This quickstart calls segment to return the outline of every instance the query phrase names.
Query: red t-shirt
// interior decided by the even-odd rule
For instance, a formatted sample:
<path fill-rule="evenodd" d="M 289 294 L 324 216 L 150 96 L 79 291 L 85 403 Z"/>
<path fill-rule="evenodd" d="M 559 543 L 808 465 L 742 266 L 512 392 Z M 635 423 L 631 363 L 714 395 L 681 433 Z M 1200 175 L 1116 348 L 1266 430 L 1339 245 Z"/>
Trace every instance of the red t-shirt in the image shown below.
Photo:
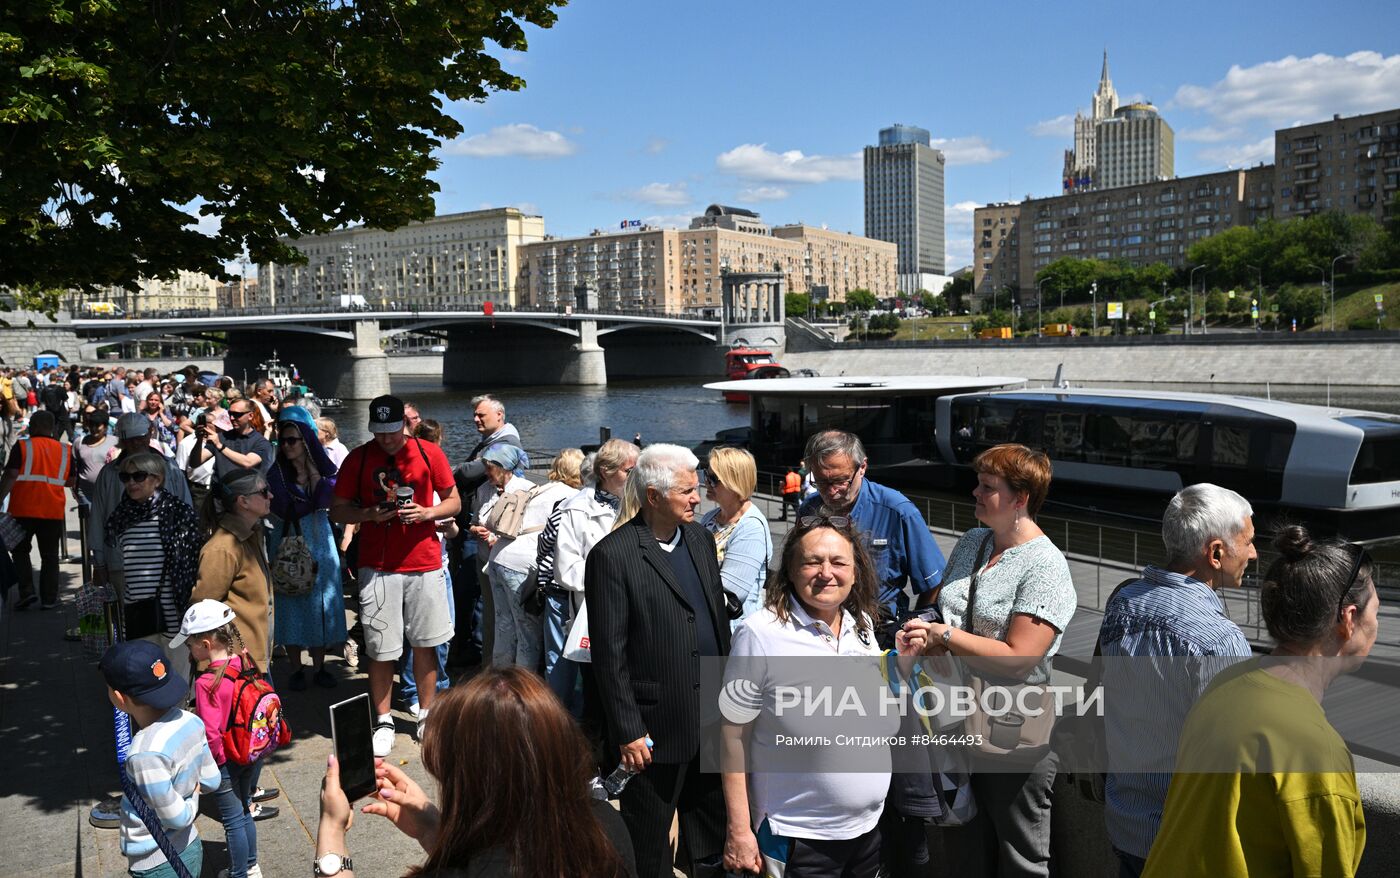
<path fill-rule="evenodd" d="M 341 466 L 335 488 L 335 496 L 356 501 L 363 509 L 393 501 L 395 489 L 400 486 L 414 487 L 414 503 L 426 507 L 434 506 L 433 493 L 445 497 L 456 485 L 445 454 L 436 444 L 409 438 L 392 460 L 373 440 L 352 450 Z M 359 525 L 359 564 L 382 572 L 399 573 L 432 571 L 441 568 L 441 550 L 432 519 L 406 526 L 396 518 L 386 523 L 365 522 Z"/>

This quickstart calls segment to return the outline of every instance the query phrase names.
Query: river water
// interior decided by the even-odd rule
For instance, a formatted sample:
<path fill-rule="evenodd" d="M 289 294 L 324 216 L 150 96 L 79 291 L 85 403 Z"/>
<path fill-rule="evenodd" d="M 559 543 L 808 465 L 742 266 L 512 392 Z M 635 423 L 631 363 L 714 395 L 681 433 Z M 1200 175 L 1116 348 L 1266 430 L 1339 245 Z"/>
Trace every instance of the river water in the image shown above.
<path fill-rule="evenodd" d="M 615 437 L 630 439 L 639 432 L 646 443 L 665 441 L 691 446 L 725 429 L 749 425 L 748 404 L 725 403 L 718 392 L 705 390 L 698 378 L 641 382 L 621 382 L 602 387 L 539 387 L 503 389 L 497 394 L 506 406 L 508 420 L 519 429 L 525 448 L 549 451 L 598 441 L 600 427 L 609 427 Z M 445 389 L 435 378 L 394 379 L 393 392 L 405 400 L 417 403 L 423 417 L 439 421 L 444 427 L 444 446 L 451 461 L 461 460 L 478 439 L 471 418 L 470 399 L 482 390 Z M 1293 385 L 1271 388 L 1272 399 L 1314 404 L 1330 404 L 1400 414 L 1400 398 L 1393 391 L 1351 387 L 1329 389 L 1324 386 Z M 350 447 L 366 440 L 367 401 L 348 401 L 345 409 L 329 414 L 336 419 L 343 441 Z M 1264 396 L 1256 385 L 1211 385 L 1213 393 Z M 1200 391 L 1200 386 L 1155 384 L 1138 386 L 1160 390 Z M 1115 384 L 1114 388 L 1130 388 L 1135 385 Z"/>

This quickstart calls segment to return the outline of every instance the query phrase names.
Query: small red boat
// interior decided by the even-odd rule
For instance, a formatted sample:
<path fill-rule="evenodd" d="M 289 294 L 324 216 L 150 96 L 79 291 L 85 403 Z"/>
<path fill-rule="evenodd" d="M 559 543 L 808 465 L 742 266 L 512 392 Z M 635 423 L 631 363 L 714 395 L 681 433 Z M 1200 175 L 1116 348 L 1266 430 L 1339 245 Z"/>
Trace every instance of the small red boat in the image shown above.
<path fill-rule="evenodd" d="M 726 379 L 731 380 L 782 378 L 789 377 L 790 372 L 776 362 L 771 351 L 757 348 L 741 347 L 726 352 Z M 746 393 L 725 390 L 722 395 L 727 402 L 748 402 L 750 396 Z"/>

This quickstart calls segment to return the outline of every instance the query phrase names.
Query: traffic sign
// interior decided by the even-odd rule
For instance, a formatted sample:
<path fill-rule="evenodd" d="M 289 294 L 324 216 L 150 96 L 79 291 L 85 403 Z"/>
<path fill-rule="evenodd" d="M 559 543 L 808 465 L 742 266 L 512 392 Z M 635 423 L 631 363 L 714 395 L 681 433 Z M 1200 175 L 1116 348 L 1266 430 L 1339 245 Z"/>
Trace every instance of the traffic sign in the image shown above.
<path fill-rule="evenodd" d="M 1228 291 L 1228 299 L 1234 299 L 1236 295 L 1236 290 L 1232 289 Z"/>
<path fill-rule="evenodd" d="M 1383 304 L 1384 296 L 1380 293 L 1376 293 L 1374 296 L 1374 300 L 1377 305 Z"/>
<path fill-rule="evenodd" d="M 1155 310 L 1149 310 L 1149 320 L 1155 320 L 1156 316 Z"/>

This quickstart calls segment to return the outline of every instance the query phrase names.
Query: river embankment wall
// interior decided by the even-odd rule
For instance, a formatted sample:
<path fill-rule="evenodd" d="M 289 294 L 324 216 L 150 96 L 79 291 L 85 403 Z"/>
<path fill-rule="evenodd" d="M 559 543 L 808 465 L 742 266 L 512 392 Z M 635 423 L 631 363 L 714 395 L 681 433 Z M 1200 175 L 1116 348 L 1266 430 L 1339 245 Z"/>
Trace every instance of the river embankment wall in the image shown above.
<path fill-rule="evenodd" d="M 1023 376 L 1032 382 L 1051 381 L 1062 364 L 1065 378 L 1077 384 L 1115 382 L 1136 383 L 1209 384 L 1346 385 L 1400 388 L 1400 338 L 1379 338 L 1362 341 L 1264 341 L 1230 338 L 1214 341 L 1196 339 L 1170 344 L 1117 344 L 1096 340 L 1079 339 L 1054 345 L 995 341 L 895 347 L 843 345 L 827 350 L 787 351 L 781 361 L 788 369 L 812 368 L 824 376 L 934 374 Z"/>

